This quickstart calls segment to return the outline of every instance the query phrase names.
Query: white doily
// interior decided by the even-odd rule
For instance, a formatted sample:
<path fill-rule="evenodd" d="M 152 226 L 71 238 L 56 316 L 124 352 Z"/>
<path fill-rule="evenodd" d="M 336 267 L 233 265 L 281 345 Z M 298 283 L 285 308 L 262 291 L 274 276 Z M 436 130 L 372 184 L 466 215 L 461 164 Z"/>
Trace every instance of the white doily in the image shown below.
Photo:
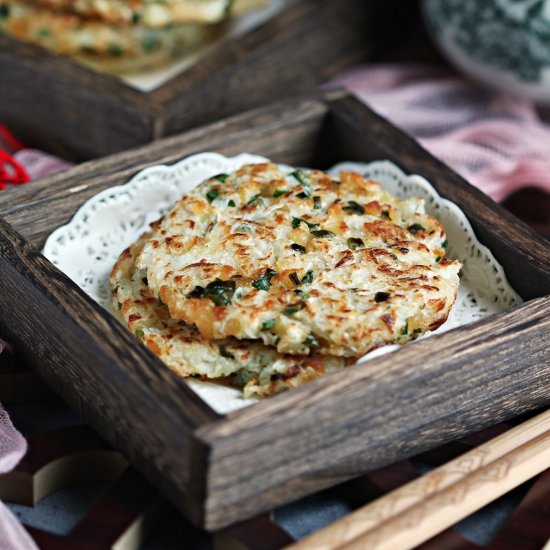
<path fill-rule="evenodd" d="M 202 153 L 187 158 L 171 166 L 156 166 L 145 169 L 123 185 L 104 190 L 87 201 L 68 224 L 59 228 L 49 236 L 43 250 L 44 255 L 103 307 L 110 311 L 111 299 L 108 280 L 111 269 L 121 252 L 147 230 L 149 224 L 163 215 L 179 197 L 204 180 L 218 173 L 231 172 L 246 164 L 267 161 L 262 157 L 246 154 L 231 158 L 214 153 Z M 440 197 L 431 185 L 419 175 L 406 175 L 395 165 L 387 160 L 367 164 L 351 162 L 340 163 L 329 171 L 336 174 L 341 170 L 356 171 L 380 182 L 386 190 L 398 197 L 418 196 L 425 199 L 427 212 L 437 218 L 446 228 L 448 243 L 448 257 L 463 261 L 459 295 L 447 322 L 433 333 L 439 333 L 473 321 L 521 303 L 521 298 L 508 284 L 503 270 L 490 251 L 478 241 L 466 217 L 456 205 Z M 226 413 L 254 402 L 240 398 L 240 391 L 210 383 L 190 380 L 189 385 L 216 411 Z M 387 346 L 366 355 L 361 362 L 399 347 Z"/>

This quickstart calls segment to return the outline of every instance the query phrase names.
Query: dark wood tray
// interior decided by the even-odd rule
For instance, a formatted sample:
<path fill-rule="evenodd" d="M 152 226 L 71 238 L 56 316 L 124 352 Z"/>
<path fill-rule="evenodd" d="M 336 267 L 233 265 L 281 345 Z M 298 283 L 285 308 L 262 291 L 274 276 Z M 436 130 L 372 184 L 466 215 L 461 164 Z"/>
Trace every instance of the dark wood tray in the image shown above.
<path fill-rule="evenodd" d="M 0 194 L 0 334 L 14 343 L 40 377 L 84 416 L 114 447 L 120 450 L 195 523 L 212 531 L 312 492 L 426 450 L 550 402 L 550 246 L 544 239 L 424 151 L 416 142 L 341 91 L 320 96 L 287 101 L 226 120 L 122 154 L 78 166 L 67 172 Z M 353 368 L 225 416 L 216 414 L 109 314 L 100 308 L 38 252 L 51 230 L 68 221 L 83 201 L 105 188 L 123 183 L 146 166 L 177 161 L 180 157 L 207 150 L 232 155 L 247 151 L 290 164 L 327 167 L 341 160 L 391 159 L 406 172 L 424 174 L 441 195 L 455 202 L 468 216 L 480 240 L 489 246 L 504 268 L 512 285 L 527 302 L 478 322 L 406 346 L 370 362 L 368 367 Z"/>
<path fill-rule="evenodd" d="M 19 42 L 0 33 L 0 120 L 30 144 L 71 159 L 82 160 L 119 152 L 186 129 L 275 101 L 311 91 L 344 68 L 372 57 L 373 53 L 399 36 L 400 28 L 395 13 L 410 11 L 396 8 L 397 0 L 288 0 L 288 6 L 270 20 L 243 36 L 225 40 L 198 63 L 150 93 L 142 92 L 109 75 L 97 73 L 81 65 L 36 46 Z"/>

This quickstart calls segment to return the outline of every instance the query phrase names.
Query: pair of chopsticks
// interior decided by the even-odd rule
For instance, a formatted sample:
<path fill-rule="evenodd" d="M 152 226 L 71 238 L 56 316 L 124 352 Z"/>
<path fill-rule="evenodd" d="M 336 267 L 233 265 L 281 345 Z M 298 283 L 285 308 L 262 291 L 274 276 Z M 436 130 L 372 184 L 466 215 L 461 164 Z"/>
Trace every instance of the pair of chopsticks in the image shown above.
<path fill-rule="evenodd" d="M 546 411 L 484 444 L 466 453 L 444 465 L 359 509 L 333 524 L 290 546 L 288 550 L 360 549 L 407 550 L 415 547 L 531 478 L 550 467 L 550 411 Z"/>

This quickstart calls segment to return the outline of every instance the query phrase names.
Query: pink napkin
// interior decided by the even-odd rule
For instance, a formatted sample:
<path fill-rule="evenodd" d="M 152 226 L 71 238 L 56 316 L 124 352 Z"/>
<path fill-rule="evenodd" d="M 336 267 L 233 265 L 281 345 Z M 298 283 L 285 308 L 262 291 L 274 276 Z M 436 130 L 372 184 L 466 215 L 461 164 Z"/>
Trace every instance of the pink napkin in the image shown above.
<path fill-rule="evenodd" d="M 375 65 L 356 68 L 337 77 L 331 84 L 344 85 L 376 111 L 415 137 L 429 151 L 498 202 L 524 186 L 537 186 L 550 193 L 550 126 L 541 121 L 534 107 L 527 101 L 491 94 L 446 70 L 421 65 Z"/>
<path fill-rule="evenodd" d="M 26 442 L 22 435 L 16 430 L 10 420 L 6 411 L 0 405 L 0 475 L 13 469 L 24 455 L 27 448 Z M 38 548 L 32 539 L 6 506 L 0 502 L 0 547 L 4 550 L 34 550 Z M 0 354 L 6 349 L 6 343 L 0 339 Z"/>

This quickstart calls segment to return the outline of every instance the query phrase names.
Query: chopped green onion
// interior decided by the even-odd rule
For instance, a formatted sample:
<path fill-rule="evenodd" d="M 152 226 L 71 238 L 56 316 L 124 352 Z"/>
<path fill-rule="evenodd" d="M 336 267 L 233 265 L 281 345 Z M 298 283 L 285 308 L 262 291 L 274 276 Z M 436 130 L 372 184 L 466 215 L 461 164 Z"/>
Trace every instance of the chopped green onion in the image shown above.
<path fill-rule="evenodd" d="M 211 179 L 215 179 L 221 182 L 221 183 L 225 183 L 227 179 L 229 176 L 230 175 L 225 173 L 221 173 L 212 177 Z"/>
<path fill-rule="evenodd" d="M 314 277 L 313 272 L 314 271 L 308 270 L 301 280 L 302 284 L 310 284 L 312 283 Z"/>
<path fill-rule="evenodd" d="M 348 201 L 348 205 L 342 208 L 342 210 L 357 214 L 362 216 L 365 212 L 365 211 L 364 207 L 358 203 L 354 201 Z"/>
<path fill-rule="evenodd" d="M 314 208 L 316 209 L 320 209 L 322 206 L 321 201 L 321 197 L 317 196 L 314 196 L 313 198 Z"/>
<path fill-rule="evenodd" d="M 310 231 L 319 227 L 321 225 L 319 224 L 315 224 L 307 221 L 301 218 L 293 218 L 292 222 L 292 226 L 293 228 L 297 228 L 299 227 L 301 223 L 305 223 Z"/>
<path fill-rule="evenodd" d="M 231 359 L 235 359 L 235 356 L 225 348 L 223 347 L 220 348 L 220 353 L 222 357 L 228 358 Z"/>
<path fill-rule="evenodd" d="M 313 231 L 309 231 L 314 237 L 321 238 L 331 238 L 335 236 L 335 233 L 332 232 L 327 230 L 317 230 Z"/>
<path fill-rule="evenodd" d="M 309 347 L 312 348 L 316 348 L 320 347 L 320 345 L 318 341 L 313 334 L 310 333 L 307 337 L 303 343 Z"/>
<path fill-rule="evenodd" d="M 303 185 L 304 191 L 298 194 L 298 198 L 305 199 L 309 198 L 311 195 L 311 183 L 304 179 L 302 172 L 297 170 L 291 173 L 290 172 L 290 176 L 294 177 L 299 183 Z"/>
<path fill-rule="evenodd" d="M 305 305 L 302 301 L 301 303 L 287 306 L 283 309 L 282 313 L 286 315 L 292 315 L 296 313 L 305 307 Z"/>
<path fill-rule="evenodd" d="M 124 51 L 123 47 L 117 44 L 109 44 L 107 48 L 110 55 L 117 57 L 123 55 Z"/>
<path fill-rule="evenodd" d="M 121 310 L 123 305 L 121 302 L 118 302 L 118 310 Z"/>
<path fill-rule="evenodd" d="M 204 296 L 210 298 L 216 306 L 225 306 L 230 304 L 237 285 L 234 280 L 225 281 L 218 278 L 206 285 L 204 292 Z"/>
<path fill-rule="evenodd" d="M 405 324 L 405 325 L 401 333 L 401 335 L 407 335 L 408 333 L 409 328 L 408 325 L 408 320 Z"/>
<path fill-rule="evenodd" d="M 421 225 L 417 223 L 415 223 L 408 227 L 408 231 L 414 235 L 421 231 L 425 231 L 425 228 Z"/>
<path fill-rule="evenodd" d="M 293 177 L 300 183 L 303 185 L 307 185 L 306 181 L 303 178 L 303 177 L 302 173 L 298 170 L 291 172 L 289 175 Z"/>
<path fill-rule="evenodd" d="M 207 192 L 206 197 L 209 203 L 212 203 L 219 195 L 219 190 L 217 189 L 212 189 Z"/>
<path fill-rule="evenodd" d="M 259 203 L 264 202 L 260 200 L 261 195 L 260 194 L 256 194 L 247 202 L 246 206 L 248 206 L 252 205 L 257 202 Z"/>
<path fill-rule="evenodd" d="M 197 285 L 194 290 L 187 294 L 187 298 L 203 298 L 205 294 L 205 290 L 204 287 Z"/>
<path fill-rule="evenodd" d="M 228 207 L 235 207 L 236 205 L 235 203 L 231 198 L 228 202 Z"/>
<path fill-rule="evenodd" d="M 288 193 L 288 191 L 286 190 L 275 190 L 274 194 L 273 192 L 273 197 L 276 198 L 277 198 L 284 195 Z"/>
<path fill-rule="evenodd" d="M 294 272 L 289 275 L 289 278 L 294 285 L 296 286 L 300 285 L 301 282 L 299 276 L 295 273 Z"/>
<path fill-rule="evenodd" d="M 435 259 L 435 262 L 438 263 L 440 262 L 441 258 L 441 256 L 437 256 Z"/>
<path fill-rule="evenodd" d="M 443 249 L 447 249 L 448 245 L 448 241 L 446 240 L 444 240 L 441 246 L 442 246 Z"/>
<path fill-rule="evenodd" d="M 143 329 L 137 329 L 135 332 L 135 336 L 139 339 L 143 338 L 145 333 L 144 333 Z"/>
<path fill-rule="evenodd" d="M 233 378 L 233 383 L 237 385 L 238 387 L 242 387 L 246 385 L 252 378 L 252 374 L 247 370 L 245 369 L 241 369 L 235 373 L 234 372 L 232 376 Z"/>
<path fill-rule="evenodd" d="M 375 294 L 374 301 L 378 303 L 387 301 L 390 296 L 390 294 L 386 292 L 378 292 Z"/>
<path fill-rule="evenodd" d="M 277 272 L 273 270 L 268 268 L 263 274 L 259 276 L 257 280 L 251 285 L 259 290 L 263 290 L 268 291 L 271 285 L 271 278 L 277 274 Z"/>
<path fill-rule="evenodd" d="M 224 281 L 218 278 L 204 287 L 197 285 L 194 290 L 187 294 L 187 298 L 210 298 L 216 306 L 225 306 L 230 304 L 236 287 L 235 281 Z"/>
<path fill-rule="evenodd" d="M 355 250 L 360 247 L 364 247 L 364 241 L 360 238 L 348 238 L 347 241 L 347 245 L 350 250 Z"/>
<path fill-rule="evenodd" d="M 423 331 L 419 328 L 416 329 L 415 328 L 413 332 L 416 334 L 418 334 L 422 332 Z"/>
<path fill-rule="evenodd" d="M 155 49 L 159 47 L 161 43 L 159 39 L 159 36 L 155 35 L 147 35 L 143 40 L 141 44 L 142 50 L 147 53 L 154 51 Z"/>
<path fill-rule="evenodd" d="M 307 251 L 305 247 L 296 243 L 292 243 L 294 244 L 291 244 L 291 248 L 295 251 L 305 254 Z"/>
<path fill-rule="evenodd" d="M 270 330 L 274 328 L 276 323 L 274 319 L 270 319 L 272 320 L 265 321 L 262 325 L 262 326 L 261 330 L 264 331 Z"/>

